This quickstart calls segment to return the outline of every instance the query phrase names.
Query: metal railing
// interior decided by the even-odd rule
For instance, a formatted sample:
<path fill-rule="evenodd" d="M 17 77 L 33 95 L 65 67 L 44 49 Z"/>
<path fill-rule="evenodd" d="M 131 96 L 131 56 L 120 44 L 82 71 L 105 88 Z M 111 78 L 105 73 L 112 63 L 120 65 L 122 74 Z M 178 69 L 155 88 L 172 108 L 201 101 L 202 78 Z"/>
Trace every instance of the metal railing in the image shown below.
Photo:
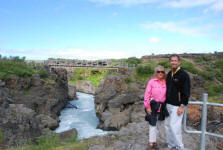
<path fill-rule="evenodd" d="M 198 105 L 202 105 L 202 109 L 201 124 L 201 131 L 191 131 L 186 129 L 186 125 L 187 111 L 187 107 L 185 107 L 183 123 L 183 128 L 184 132 L 194 134 L 200 134 L 200 150 L 205 150 L 205 136 L 208 135 L 214 136 L 216 137 L 223 138 L 223 135 L 212 133 L 206 131 L 207 115 L 207 105 L 217 106 L 219 107 L 223 107 L 223 104 L 213 103 L 209 103 L 208 100 L 208 94 L 204 93 L 203 92 L 202 101 L 204 102 L 198 101 L 189 101 L 188 104 Z"/>

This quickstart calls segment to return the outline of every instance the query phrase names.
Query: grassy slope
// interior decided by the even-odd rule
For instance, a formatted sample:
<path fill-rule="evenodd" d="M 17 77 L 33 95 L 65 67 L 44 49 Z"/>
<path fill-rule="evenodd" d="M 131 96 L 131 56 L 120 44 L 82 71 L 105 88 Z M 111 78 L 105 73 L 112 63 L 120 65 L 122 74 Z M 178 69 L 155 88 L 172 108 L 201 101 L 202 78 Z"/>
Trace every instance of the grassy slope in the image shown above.
<path fill-rule="evenodd" d="M 46 76 L 46 71 L 43 67 L 37 64 L 33 63 L 29 63 L 25 62 L 25 58 L 24 57 L 22 58 L 16 57 L 12 57 L 6 58 L 8 57 L 1 58 L 0 56 L 0 79 L 8 79 L 14 77 L 12 76 L 17 76 L 26 78 L 30 77 L 34 74 L 38 74 L 41 76 L 39 77 L 45 78 Z M 34 69 L 34 65 L 36 68 L 37 66 L 38 65 L 38 69 Z"/>
<path fill-rule="evenodd" d="M 70 79 L 69 78 L 69 83 L 74 84 L 75 84 L 79 81 L 88 81 L 92 82 L 92 84 L 96 87 L 98 86 L 101 80 L 105 78 L 105 76 L 112 73 L 112 71 L 101 69 L 95 69 L 79 68 L 75 68 L 74 71 L 74 77 Z"/>

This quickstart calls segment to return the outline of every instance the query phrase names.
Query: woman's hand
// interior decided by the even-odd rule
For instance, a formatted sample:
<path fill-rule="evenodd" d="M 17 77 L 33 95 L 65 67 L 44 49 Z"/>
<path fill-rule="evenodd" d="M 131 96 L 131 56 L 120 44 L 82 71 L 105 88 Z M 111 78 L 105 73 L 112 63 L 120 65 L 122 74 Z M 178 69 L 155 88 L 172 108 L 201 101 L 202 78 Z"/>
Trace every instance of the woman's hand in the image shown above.
<path fill-rule="evenodd" d="M 152 111 L 151 112 L 151 107 L 149 107 L 146 109 L 148 114 L 150 115 Z"/>

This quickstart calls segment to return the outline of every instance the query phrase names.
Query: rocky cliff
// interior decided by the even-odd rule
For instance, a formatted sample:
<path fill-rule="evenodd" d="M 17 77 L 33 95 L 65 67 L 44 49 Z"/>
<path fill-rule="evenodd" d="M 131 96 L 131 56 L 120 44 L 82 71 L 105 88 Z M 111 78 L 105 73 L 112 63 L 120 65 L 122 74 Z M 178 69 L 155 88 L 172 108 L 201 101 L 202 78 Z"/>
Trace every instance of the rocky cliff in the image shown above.
<path fill-rule="evenodd" d="M 3 137 L 1 140 L 2 145 L 21 145 L 27 142 L 27 139 L 50 133 L 58 126 L 58 117 L 60 110 L 64 107 L 68 100 L 68 92 L 67 75 L 66 70 L 62 69 L 53 69 L 52 72 L 48 74 L 49 78 L 42 80 L 38 75 L 34 75 L 30 78 L 13 77 L 4 81 L 0 80 L 0 126 Z"/>

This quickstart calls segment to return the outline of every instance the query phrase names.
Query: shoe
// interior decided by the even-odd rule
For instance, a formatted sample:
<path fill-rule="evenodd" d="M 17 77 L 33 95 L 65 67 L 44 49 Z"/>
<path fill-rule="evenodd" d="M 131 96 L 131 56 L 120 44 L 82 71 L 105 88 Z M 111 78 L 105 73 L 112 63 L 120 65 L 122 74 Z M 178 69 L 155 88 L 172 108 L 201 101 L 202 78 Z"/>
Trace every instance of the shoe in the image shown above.
<path fill-rule="evenodd" d="M 153 143 L 150 143 L 149 145 L 149 149 L 152 150 L 154 147 Z"/>
<path fill-rule="evenodd" d="M 153 150 L 158 150 L 157 142 L 154 142 L 149 144 L 149 148 L 150 150 L 155 149 Z"/>

